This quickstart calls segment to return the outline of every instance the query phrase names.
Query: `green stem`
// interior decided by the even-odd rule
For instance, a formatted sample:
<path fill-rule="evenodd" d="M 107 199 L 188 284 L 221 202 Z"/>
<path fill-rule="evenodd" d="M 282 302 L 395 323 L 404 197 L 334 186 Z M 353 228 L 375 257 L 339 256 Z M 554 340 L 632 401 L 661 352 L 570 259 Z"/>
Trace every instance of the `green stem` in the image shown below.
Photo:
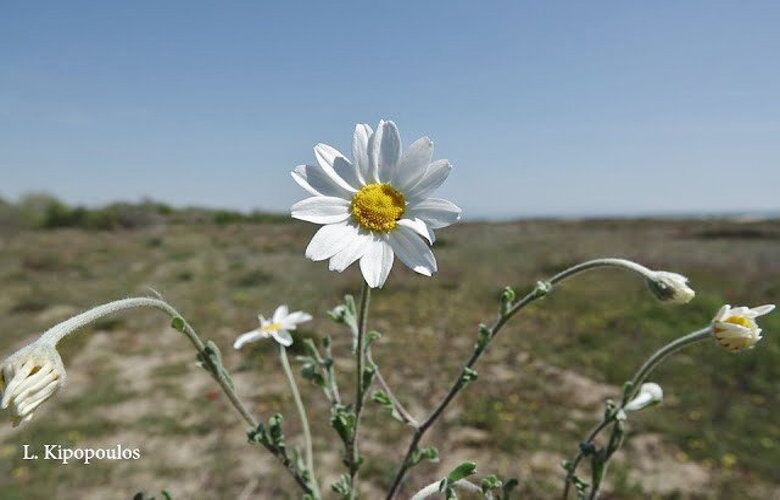
<path fill-rule="evenodd" d="M 387 382 L 382 375 L 378 367 L 376 367 L 375 378 L 387 395 L 396 411 L 401 418 L 403 422 L 415 428 L 419 427 L 419 423 L 403 405 L 392 390 Z M 370 348 L 366 350 L 366 357 L 369 363 L 376 366 L 372 358 L 372 353 Z"/>
<path fill-rule="evenodd" d="M 352 499 L 356 497 L 356 479 L 358 472 L 360 459 L 358 445 L 358 431 L 365 395 L 365 388 L 363 386 L 363 375 L 365 359 L 365 337 L 367 324 L 368 310 L 370 303 L 371 287 L 364 281 L 362 288 L 357 324 L 356 359 L 356 383 L 355 408 L 355 423 L 354 430 L 349 448 L 349 468 Z"/>
<path fill-rule="evenodd" d="M 588 261 L 568 268 L 546 281 L 538 282 L 536 287 L 520 301 L 514 304 L 510 310 L 500 316 L 490 330 L 490 341 L 512 317 L 530 303 L 548 294 L 554 286 L 568 279 L 585 271 L 605 267 L 615 267 L 625 269 L 638 274 L 645 279 L 653 278 L 653 271 L 639 264 L 625 259 L 615 258 L 602 258 Z M 388 500 L 393 499 L 404 478 L 406 473 L 411 466 L 411 457 L 425 433 L 446 408 L 464 386 L 463 377 L 466 368 L 472 368 L 487 347 L 483 347 L 475 350 L 445 397 L 432 413 L 414 432 L 411 443 L 395 477 L 386 498 Z"/>
<path fill-rule="evenodd" d="M 652 371 L 671 354 L 689 345 L 709 338 L 711 334 L 711 326 L 706 327 L 678 338 L 667 344 L 650 356 L 640 368 L 631 380 L 631 388 L 624 395 L 621 407 L 627 403 L 636 392 Z"/>
<path fill-rule="evenodd" d="M 279 356 L 285 374 L 288 380 L 289 384 L 300 418 L 304 437 L 305 444 L 306 464 L 311 476 L 311 485 L 315 498 L 320 498 L 320 492 L 314 468 L 312 439 L 307 416 L 295 379 L 290 366 L 285 347 L 278 343 Z"/>
<path fill-rule="evenodd" d="M 575 458 L 572 462 L 571 469 L 567 474 L 563 495 L 562 496 L 563 500 L 567 499 L 574 475 L 579 464 L 584 457 L 583 451 L 579 451 Z M 585 442 L 590 444 L 601 431 L 609 425 L 610 420 L 605 419 L 597 425 L 589 434 Z"/>
<path fill-rule="evenodd" d="M 426 431 L 431 427 L 462 388 L 465 386 L 463 376 L 467 368 L 470 369 L 476 362 L 484 351 L 484 347 L 474 350 L 455 382 L 446 395 L 429 417 L 422 422 L 414 431 L 414 435 L 388 493 L 386 500 L 392 500 L 401 484 L 408 469 L 412 466 L 411 459 L 413 454 Z M 491 340 L 515 314 L 530 303 L 546 294 L 546 287 L 538 286 L 517 303 L 505 314 L 501 315 L 490 330 Z"/>
<path fill-rule="evenodd" d="M 139 297 L 119 300 L 98 306 L 65 321 L 53 327 L 42 334 L 41 341 L 48 343 L 54 347 L 66 336 L 105 316 L 132 309 L 144 307 L 149 307 L 162 311 L 173 320 L 179 318 L 183 321 L 182 333 L 186 336 L 198 353 L 204 353 L 207 347 L 194 329 L 173 306 L 161 299 L 148 297 Z M 251 413 L 225 377 L 214 376 L 214 378 L 234 408 L 241 417 L 252 429 L 257 429 L 258 421 Z M 285 467 L 305 493 L 312 493 L 304 478 L 296 470 L 295 466 L 285 457 L 276 452 L 268 446 L 265 446 Z M 210 373 L 219 373 L 219 367 L 215 367 L 209 356 L 203 356 L 204 362 L 208 364 Z"/>
<path fill-rule="evenodd" d="M 620 410 L 635 396 L 641 385 L 645 381 L 652 371 L 670 355 L 691 344 L 708 339 L 711 334 L 711 326 L 698 330 L 676 339 L 654 352 L 641 366 L 632 378 L 623 396 L 619 409 Z M 578 466 L 584 457 L 582 451 L 578 451 L 565 478 L 565 484 L 562 499 L 567 500 L 574 475 Z M 591 432 L 585 442 L 590 443 L 596 438 L 598 434 L 615 421 L 616 416 L 618 412 L 616 410 L 609 418 L 605 415 L 604 419 Z M 592 484 L 589 499 L 597 499 L 601 483 Z M 604 473 L 608 464 L 604 463 Z"/>

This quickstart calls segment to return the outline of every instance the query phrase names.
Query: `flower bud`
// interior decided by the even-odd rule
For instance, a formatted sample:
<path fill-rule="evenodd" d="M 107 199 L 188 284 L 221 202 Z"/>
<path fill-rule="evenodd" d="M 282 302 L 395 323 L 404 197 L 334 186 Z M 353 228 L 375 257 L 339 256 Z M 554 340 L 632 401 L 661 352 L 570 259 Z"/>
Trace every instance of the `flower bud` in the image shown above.
<path fill-rule="evenodd" d="M 647 283 L 650 289 L 659 300 L 672 303 L 682 304 L 690 302 L 695 296 L 695 291 L 688 286 L 688 278 L 682 275 L 675 273 L 663 271 L 654 271 L 647 279 Z"/>
<path fill-rule="evenodd" d="M 663 390 L 657 383 L 645 383 L 641 385 L 636 396 L 623 407 L 623 410 L 627 412 L 633 411 L 637 411 L 659 404 L 663 398 Z"/>

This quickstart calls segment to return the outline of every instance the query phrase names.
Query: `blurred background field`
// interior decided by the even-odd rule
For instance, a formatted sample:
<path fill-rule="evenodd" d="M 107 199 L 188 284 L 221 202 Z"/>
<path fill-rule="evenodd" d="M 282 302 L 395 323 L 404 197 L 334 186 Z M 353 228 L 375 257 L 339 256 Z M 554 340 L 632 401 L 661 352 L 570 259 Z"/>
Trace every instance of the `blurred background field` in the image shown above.
<path fill-rule="evenodd" d="M 396 265 L 385 288 L 374 295 L 369 327 L 384 333 L 373 353 L 383 373 L 415 416 L 425 415 L 444 393 L 473 346 L 478 323 L 493 320 L 501 287 L 511 285 L 522 291 L 561 268 L 592 257 L 617 256 L 690 276 L 698 297 L 686 306 L 659 304 L 635 277 L 619 271 L 595 272 L 569 282 L 521 314 L 498 336 L 477 367 L 481 378 L 463 393 L 424 443 L 440 448 L 442 463 L 418 465 L 406 486 L 405 495 L 466 459 L 478 461 L 480 473 L 519 478 L 521 498 L 554 498 L 561 487 L 560 459 L 572 455 L 585 432 L 596 422 L 605 398 L 617 396 L 621 384 L 657 346 L 706 324 L 722 303 L 756 305 L 780 299 L 780 220 L 708 219 L 525 220 L 499 223 L 469 222 L 442 231 L 435 246 L 440 272 L 429 280 Z M 161 203 L 117 204 L 98 209 L 74 209 L 44 194 L 0 206 L 0 351 L 3 357 L 58 321 L 102 301 L 159 291 L 185 315 L 200 333 L 221 346 L 239 389 L 260 416 L 284 412 L 288 437 L 296 444 L 300 429 L 272 346 L 260 344 L 239 353 L 229 347 L 237 334 L 255 327 L 257 312 L 268 314 L 282 301 L 315 315 L 298 337 L 332 335 L 343 392 L 351 394 L 350 336 L 324 314 L 346 293 L 358 293 L 360 277 L 354 268 L 340 275 L 305 259 L 302 252 L 316 227 L 273 214 L 172 208 Z M 205 372 L 196 367 L 190 345 L 156 311 L 139 311 L 107 319 L 68 340 L 62 349 L 69 377 L 64 389 L 37 414 L 31 425 L 13 431 L 5 414 L 0 433 L 0 499 L 55 498 L 128 498 L 138 491 L 170 491 L 174 498 L 293 498 L 294 485 L 264 451 L 247 445 L 243 428 Z M 752 351 L 731 355 L 710 344 L 697 345 L 672 358 L 652 378 L 666 389 L 665 403 L 631 419 L 629 442 L 611 469 L 606 498 L 780 498 L 780 420 L 777 413 L 780 388 L 780 321 L 776 312 L 762 322 L 767 337 Z M 407 444 L 409 431 L 370 402 L 364 425 L 364 498 L 380 498 Z M 142 460 L 84 465 L 21 460 L 21 445 L 45 443 L 87 447 L 140 447 Z M 320 391 L 300 380 L 315 431 L 316 463 L 327 485 L 340 474 L 340 443 L 327 424 L 327 407 Z"/>

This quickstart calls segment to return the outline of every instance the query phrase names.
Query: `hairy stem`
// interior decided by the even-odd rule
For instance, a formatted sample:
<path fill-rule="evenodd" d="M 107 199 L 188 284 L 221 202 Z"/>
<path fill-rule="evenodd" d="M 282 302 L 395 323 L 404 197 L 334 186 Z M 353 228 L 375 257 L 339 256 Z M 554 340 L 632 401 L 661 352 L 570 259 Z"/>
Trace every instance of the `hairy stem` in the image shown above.
<path fill-rule="evenodd" d="M 566 480 L 564 490 L 562 497 L 564 500 L 568 498 L 569 491 L 578 466 L 581 461 L 584 457 L 584 453 L 580 450 L 575 457 L 575 459 L 571 462 L 570 471 L 567 472 Z M 591 444 L 601 431 L 608 426 L 611 420 L 605 419 L 597 425 L 589 434 L 585 441 L 586 444 Z"/>
<path fill-rule="evenodd" d="M 409 425 L 415 428 L 419 427 L 419 423 L 405 408 L 389 386 L 378 368 L 376 368 L 375 377 L 378 382 L 389 398 L 394 408 L 403 421 Z M 366 355 L 368 362 L 376 366 L 373 360 L 371 350 L 367 349 Z"/>
<path fill-rule="evenodd" d="M 205 353 L 206 346 L 197 333 L 175 308 L 163 300 L 149 297 L 139 297 L 119 300 L 98 306 L 82 313 L 56 325 L 42 334 L 41 340 L 55 346 L 67 335 L 103 317 L 119 312 L 142 307 L 150 307 L 162 311 L 172 319 L 180 318 L 183 323 L 182 331 L 199 353 Z M 225 377 L 214 377 L 232 405 L 242 419 L 254 429 L 258 426 L 258 421 L 251 413 Z M 303 477 L 295 470 L 294 464 L 290 463 L 287 459 L 266 446 L 266 449 L 279 459 L 305 493 L 313 493 Z M 218 371 L 218 367 L 214 366 L 209 356 L 203 356 L 204 360 L 214 374 Z"/>
<path fill-rule="evenodd" d="M 484 351 L 484 347 L 475 349 L 459 375 L 457 379 L 443 399 L 429 417 L 422 422 L 415 430 L 412 440 L 396 475 L 386 498 L 390 500 L 394 497 L 408 470 L 412 465 L 411 459 L 422 437 L 438 418 L 465 384 L 463 376 L 467 369 L 471 369 Z M 545 294 L 538 286 L 514 305 L 510 311 L 500 317 L 490 330 L 491 338 L 499 332 L 511 317 L 531 302 Z"/>
<path fill-rule="evenodd" d="M 278 343 L 279 355 L 283 370 L 287 378 L 301 422 L 305 444 L 306 465 L 311 475 L 311 484 L 314 495 L 319 499 L 320 495 L 318 484 L 314 468 L 313 451 L 312 439 L 306 411 L 290 366 L 285 347 Z"/>
<path fill-rule="evenodd" d="M 624 395 L 621 407 L 625 405 L 636 393 L 636 392 L 652 371 L 671 354 L 689 345 L 709 338 L 712 330 L 710 326 L 678 338 L 665 345 L 650 356 L 631 379 L 631 390 L 627 391 Z"/>
<path fill-rule="evenodd" d="M 603 258 L 588 261 L 571 267 L 555 275 L 547 281 L 538 282 L 535 288 L 508 310 L 500 315 L 489 331 L 489 339 L 492 340 L 509 320 L 527 305 L 544 296 L 551 291 L 552 287 L 576 275 L 589 270 L 605 267 L 616 267 L 625 269 L 638 274 L 645 279 L 653 277 L 653 271 L 639 264 L 628 260 L 616 258 Z M 392 500 L 395 496 L 408 470 L 412 466 L 411 458 L 424 434 L 433 424 L 465 385 L 464 380 L 464 375 L 467 369 L 471 369 L 482 354 L 487 345 L 475 349 L 471 356 L 467 361 L 457 379 L 443 399 L 428 418 L 422 422 L 415 431 L 404 458 L 397 472 L 386 498 Z"/>
<path fill-rule="evenodd" d="M 360 463 L 360 458 L 358 446 L 358 434 L 359 426 L 365 395 L 365 388 L 363 386 L 363 375 L 365 359 L 365 338 L 370 300 L 371 289 L 365 281 L 363 282 L 357 323 L 356 360 L 356 374 L 355 415 L 355 420 L 354 431 L 350 443 L 348 453 L 350 480 L 352 487 L 352 497 L 355 498 L 357 493 L 356 483 L 356 479 Z"/>
<path fill-rule="evenodd" d="M 670 355 L 689 345 L 709 338 L 711 333 L 711 327 L 709 326 L 673 340 L 656 351 L 644 362 L 634 375 L 624 391 L 620 406 L 616 411 L 604 416 L 602 421 L 591 431 L 586 440 L 585 444 L 591 444 L 598 435 L 605 429 L 616 422 L 618 414 L 634 396 L 652 371 Z M 562 499 L 567 500 L 577 468 L 585 456 L 581 448 L 571 463 L 570 468 L 566 475 Z M 592 484 L 589 499 L 597 499 L 601 482 Z M 604 472 L 608 463 L 604 462 Z M 615 430 L 613 424 L 613 435 Z"/>

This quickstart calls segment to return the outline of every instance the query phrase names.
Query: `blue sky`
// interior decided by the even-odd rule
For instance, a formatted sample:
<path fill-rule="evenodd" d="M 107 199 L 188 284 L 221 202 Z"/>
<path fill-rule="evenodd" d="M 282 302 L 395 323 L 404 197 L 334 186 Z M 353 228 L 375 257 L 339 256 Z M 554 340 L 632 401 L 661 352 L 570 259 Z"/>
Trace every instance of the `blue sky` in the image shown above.
<path fill-rule="evenodd" d="M 304 195 L 288 176 L 294 165 L 313 162 L 312 145 L 322 141 L 348 152 L 354 123 L 395 119 L 406 144 L 424 134 L 434 138 L 437 158 L 449 158 L 456 167 L 441 193 L 464 207 L 466 216 L 581 215 L 778 210 L 780 206 L 780 1 L 533 2 L 288 2 L 106 1 L 30 2 L 4 1 L 0 25 L 0 195 L 13 199 L 24 192 L 46 190 L 72 202 L 92 204 L 147 196 L 177 204 L 284 210 Z"/>

